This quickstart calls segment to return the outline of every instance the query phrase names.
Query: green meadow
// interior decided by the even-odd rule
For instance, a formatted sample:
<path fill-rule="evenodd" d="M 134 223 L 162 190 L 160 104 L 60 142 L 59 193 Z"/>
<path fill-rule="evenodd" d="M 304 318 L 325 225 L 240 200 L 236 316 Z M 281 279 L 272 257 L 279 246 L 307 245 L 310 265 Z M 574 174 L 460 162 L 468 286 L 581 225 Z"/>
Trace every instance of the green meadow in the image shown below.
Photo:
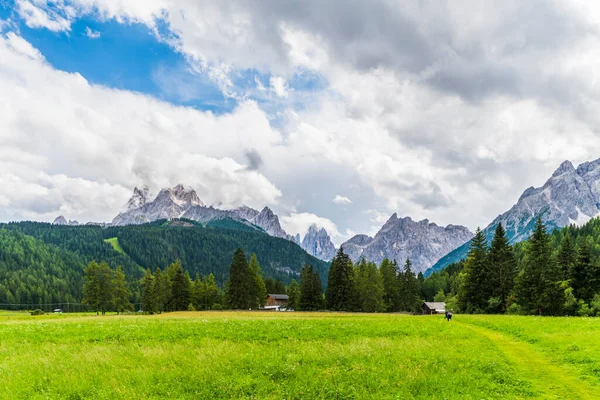
<path fill-rule="evenodd" d="M 457 316 L 449 323 L 440 316 L 419 316 L 378 314 L 227 312 L 183 312 L 151 316 L 147 315 L 100 316 L 90 315 L 58 315 L 32 316 L 21 313 L 0 313 L 0 399 L 131 399 L 162 398 L 185 399 L 411 399 L 497 399 L 501 398 L 600 399 L 600 318 L 547 318 L 504 316 Z"/>

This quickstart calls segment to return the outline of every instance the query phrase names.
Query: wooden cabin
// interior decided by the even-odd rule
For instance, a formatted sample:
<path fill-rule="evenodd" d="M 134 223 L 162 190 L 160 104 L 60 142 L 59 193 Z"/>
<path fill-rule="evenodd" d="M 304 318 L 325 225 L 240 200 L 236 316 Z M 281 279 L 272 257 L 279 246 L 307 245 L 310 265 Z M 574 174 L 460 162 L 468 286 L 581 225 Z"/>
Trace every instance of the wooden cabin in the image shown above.
<path fill-rule="evenodd" d="M 422 307 L 423 309 L 423 314 L 429 315 L 432 314 L 444 314 L 446 310 L 446 306 L 444 302 L 424 302 Z"/>
<path fill-rule="evenodd" d="M 282 294 L 269 294 L 268 293 L 267 298 L 265 305 L 265 309 L 267 307 L 287 307 L 289 298 L 288 295 Z"/>

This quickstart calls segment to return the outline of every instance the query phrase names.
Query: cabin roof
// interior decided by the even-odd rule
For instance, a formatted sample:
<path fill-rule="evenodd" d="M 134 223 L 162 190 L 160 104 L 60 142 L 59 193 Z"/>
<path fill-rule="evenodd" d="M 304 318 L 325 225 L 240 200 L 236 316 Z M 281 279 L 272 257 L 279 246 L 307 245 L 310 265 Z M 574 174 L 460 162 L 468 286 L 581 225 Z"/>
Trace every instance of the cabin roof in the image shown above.
<path fill-rule="evenodd" d="M 424 302 L 424 305 L 433 310 L 445 310 L 446 304 L 445 306 L 445 302 Z"/>
<path fill-rule="evenodd" d="M 276 300 L 287 300 L 289 299 L 288 295 L 284 294 L 269 294 L 266 296 L 271 297 Z"/>

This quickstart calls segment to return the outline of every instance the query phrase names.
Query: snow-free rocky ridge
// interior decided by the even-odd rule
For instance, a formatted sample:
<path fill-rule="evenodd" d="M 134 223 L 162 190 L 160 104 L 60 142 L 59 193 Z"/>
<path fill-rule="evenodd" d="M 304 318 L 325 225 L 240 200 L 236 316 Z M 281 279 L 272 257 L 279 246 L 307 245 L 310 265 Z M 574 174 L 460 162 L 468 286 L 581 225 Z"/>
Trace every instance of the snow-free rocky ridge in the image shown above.
<path fill-rule="evenodd" d="M 509 239 L 511 243 L 519 242 L 528 238 L 533 230 L 536 220 L 540 215 L 546 227 L 550 231 L 556 228 L 561 228 L 571 224 L 582 225 L 594 217 L 600 215 L 600 159 L 594 161 L 581 163 L 576 169 L 570 161 L 564 161 L 541 187 L 530 187 L 523 192 L 516 204 L 504 213 L 496 217 L 483 231 L 489 241 L 492 237 L 497 224 L 501 222 L 505 228 Z M 433 266 L 432 271 L 439 270 L 465 257 L 468 251 L 469 243 L 446 255 Z"/>

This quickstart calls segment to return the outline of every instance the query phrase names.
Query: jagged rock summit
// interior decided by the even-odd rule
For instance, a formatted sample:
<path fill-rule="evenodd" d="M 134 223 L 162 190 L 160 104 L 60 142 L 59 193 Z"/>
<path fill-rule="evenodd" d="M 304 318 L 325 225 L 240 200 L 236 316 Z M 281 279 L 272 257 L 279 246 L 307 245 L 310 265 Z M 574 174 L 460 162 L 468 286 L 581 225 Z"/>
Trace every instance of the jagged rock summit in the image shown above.
<path fill-rule="evenodd" d="M 502 223 L 506 230 L 509 239 L 511 243 L 522 241 L 529 237 L 533 229 L 536 220 L 540 215 L 548 230 L 559 228 L 572 224 L 581 225 L 600 214 L 600 159 L 594 161 L 581 163 L 576 169 L 569 160 L 561 163 L 544 185 L 537 188 L 531 187 L 525 190 L 514 206 L 504 213 L 496 217 L 483 231 L 490 241 L 498 223 Z M 432 269 L 438 270 L 465 257 L 468 251 L 468 243 L 442 258 Z"/>
<path fill-rule="evenodd" d="M 74 220 L 70 220 L 68 222 L 67 219 L 63 216 L 62 215 L 54 219 L 52 224 L 54 225 L 67 226 L 76 226 L 80 225 L 78 221 Z"/>
<path fill-rule="evenodd" d="M 416 222 L 409 217 L 399 218 L 395 212 L 373 238 L 365 235 L 358 235 L 341 245 L 345 252 L 350 256 L 353 261 L 358 261 L 362 256 L 367 260 L 379 263 L 385 258 L 396 261 L 402 265 L 407 258 L 411 260 L 415 271 L 420 272 L 425 271 L 443 256 L 458 247 L 472 238 L 473 234 L 465 226 L 451 225 L 442 227 L 426 219 Z"/>
<path fill-rule="evenodd" d="M 260 212 L 245 205 L 232 210 L 221 210 L 211 206 L 207 207 L 200 199 L 194 189 L 178 184 L 172 188 L 162 189 L 153 201 L 149 200 L 149 191 L 147 187 L 135 188 L 132 196 L 126 204 L 126 210 L 113 219 L 112 225 L 128 225 L 141 224 L 163 219 L 185 218 L 201 222 L 207 222 L 217 219 L 231 218 L 251 226 L 259 227 L 269 235 L 295 241 L 294 237 L 287 234 L 280 224 L 279 219 L 270 208 L 266 207 Z"/>
<path fill-rule="evenodd" d="M 309 254 L 322 260 L 329 261 L 336 255 L 336 248 L 327 232 L 324 228 L 320 228 L 315 224 L 311 224 L 301 243 L 301 247 Z M 299 241 L 299 236 L 298 234 L 296 241 Z"/>
<path fill-rule="evenodd" d="M 165 219 L 180 218 L 191 206 L 204 206 L 204 204 L 198 197 L 195 191 L 191 188 L 187 188 L 180 184 L 170 189 L 162 189 L 153 201 L 148 201 L 148 192 L 146 188 L 141 189 L 135 188 L 132 196 L 127 203 L 127 211 L 119 214 L 112 222 L 113 225 L 124 225 L 139 224 L 154 221 L 160 219 Z"/>

